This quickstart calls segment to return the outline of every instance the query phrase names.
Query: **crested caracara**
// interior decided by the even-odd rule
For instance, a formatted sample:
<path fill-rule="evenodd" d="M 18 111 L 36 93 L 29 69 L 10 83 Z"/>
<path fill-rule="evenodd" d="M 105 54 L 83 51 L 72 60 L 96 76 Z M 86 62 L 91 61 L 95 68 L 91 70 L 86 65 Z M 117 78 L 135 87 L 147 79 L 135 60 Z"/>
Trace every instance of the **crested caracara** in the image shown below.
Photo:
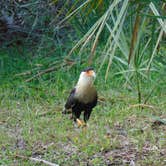
<path fill-rule="evenodd" d="M 78 125 L 81 126 L 85 124 L 88 120 L 92 111 L 92 109 L 96 106 L 97 102 L 97 92 L 94 86 L 93 85 L 94 80 L 96 76 L 95 72 L 94 72 L 93 68 L 90 67 L 82 71 L 80 75 L 79 79 L 74 89 L 71 91 L 64 108 L 63 113 L 66 114 L 68 109 L 72 109 L 72 118 L 73 116 L 75 123 L 77 120 Z M 84 111 L 84 122 L 83 122 L 79 119 L 82 111 L 83 113 Z"/>

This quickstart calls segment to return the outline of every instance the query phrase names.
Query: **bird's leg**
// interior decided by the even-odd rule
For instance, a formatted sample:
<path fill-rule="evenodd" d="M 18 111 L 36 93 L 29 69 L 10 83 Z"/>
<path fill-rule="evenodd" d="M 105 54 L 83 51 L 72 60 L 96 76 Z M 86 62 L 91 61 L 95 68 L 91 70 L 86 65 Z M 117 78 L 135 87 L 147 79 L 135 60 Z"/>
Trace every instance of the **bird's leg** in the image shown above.
<path fill-rule="evenodd" d="M 88 121 L 92 110 L 86 110 L 84 113 L 84 119 L 85 123 Z"/>
<path fill-rule="evenodd" d="M 85 123 L 81 120 L 80 119 L 81 111 L 77 110 L 73 110 L 72 113 L 75 123 L 76 121 L 79 128 L 80 127 L 85 126 Z"/>
<path fill-rule="evenodd" d="M 76 120 L 77 122 L 78 127 L 82 127 L 86 126 L 86 123 L 83 121 L 77 118 Z"/>

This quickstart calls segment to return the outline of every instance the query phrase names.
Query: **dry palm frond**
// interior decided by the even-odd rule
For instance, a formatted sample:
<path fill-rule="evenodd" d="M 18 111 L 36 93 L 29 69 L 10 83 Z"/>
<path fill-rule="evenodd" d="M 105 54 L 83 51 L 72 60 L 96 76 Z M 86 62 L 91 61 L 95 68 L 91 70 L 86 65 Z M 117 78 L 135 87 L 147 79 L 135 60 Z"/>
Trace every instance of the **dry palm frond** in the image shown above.
<path fill-rule="evenodd" d="M 141 20 L 139 15 L 138 12 L 135 20 L 134 29 L 133 27 L 133 32 L 131 40 L 130 49 L 128 60 L 128 64 L 130 64 L 130 61 L 132 57 L 134 54 L 135 45 L 137 41 L 138 34 L 138 30 L 140 25 L 140 20 Z"/>
<path fill-rule="evenodd" d="M 149 62 L 147 68 L 148 72 L 150 69 L 150 67 L 152 62 L 158 46 L 161 40 L 164 33 L 166 33 L 166 20 L 163 21 L 161 18 L 157 18 L 158 21 L 161 27 L 161 29 L 157 40 L 151 56 L 149 60 Z M 149 6 L 154 14 L 156 16 L 160 16 L 160 15 L 157 9 L 153 3 L 151 2 Z"/>

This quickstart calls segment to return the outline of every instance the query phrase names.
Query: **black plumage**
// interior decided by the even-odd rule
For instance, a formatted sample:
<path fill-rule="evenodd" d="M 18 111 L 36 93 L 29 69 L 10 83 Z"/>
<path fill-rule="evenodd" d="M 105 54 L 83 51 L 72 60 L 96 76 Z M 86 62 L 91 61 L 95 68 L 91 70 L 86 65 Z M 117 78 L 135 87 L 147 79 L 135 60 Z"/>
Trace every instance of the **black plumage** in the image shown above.
<path fill-rule="evenodd" d="M 92 67 L 87 67 L 89 68 L 85 68 L 83 71 L 83 72 L 92 71 L 95 69 Z"/>
<path fill-rule="evenodd" d="M 65 111 L 62 113 L 66 113 L 66 110 L 71 109 L 72 111 L 72 115 L 75 121 L 80 118 L 81 112 L 84 112 L 84 122 L 87 122 L 91 114 L 92 110 L 97 104 L 97 92 L 93 85 L 93 82 L 95 75 L 93 68 L 88 68 L 84 70 L 83 70 L 81 74 L 77 84 L 75 88 L 71 91 L 69 96 L 65 105 Z"/>
<path fill-rule="evenodd" d="M 75 119 L 79 119 L 82 111 L 84 112 L 84 120 L 86 123 L 89 118 L 91 114 L 92 110 L 97 104 L 97 92 L 95 96 L 94 95 L 94 100 L 87 103 L 82 102 L 84 101 L 78 101 L 80 100 L 75 97 L 76 89 L 75 87 L 71 92 L 69 96 L 65 105 L 65 108 L 68 109 L 72 109 L 72 114 L 75 121 L 77 120 Z"/>

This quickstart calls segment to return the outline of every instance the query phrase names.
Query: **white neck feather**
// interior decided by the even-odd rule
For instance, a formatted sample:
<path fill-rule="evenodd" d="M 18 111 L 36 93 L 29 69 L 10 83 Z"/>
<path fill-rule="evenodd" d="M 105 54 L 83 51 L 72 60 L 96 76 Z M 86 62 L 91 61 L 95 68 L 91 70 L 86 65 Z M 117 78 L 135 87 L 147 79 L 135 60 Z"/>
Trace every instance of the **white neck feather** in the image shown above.
<path fill-rule="evenodd" d="M 93 80 L 94 82 L 93 77 L 88 77 L 83 73 L 81 73 L 78 81 L 76 87 L 81 87 L 79 88 L 87 87 L 91 87 L 93 84 Z"/>
<path fill-rule="evenodd" d="M 96 91 L 94 87 L 93 88 L 93 84 L 94 78 L 93 77 L 89 77 L 87 76 L 83 73 L 82 72 L 76 86 L 76 97 L 81 101 L 82 101 L 86 103 L 88 103 L 88 102 L 93 100 L 96 94 Z"/>

